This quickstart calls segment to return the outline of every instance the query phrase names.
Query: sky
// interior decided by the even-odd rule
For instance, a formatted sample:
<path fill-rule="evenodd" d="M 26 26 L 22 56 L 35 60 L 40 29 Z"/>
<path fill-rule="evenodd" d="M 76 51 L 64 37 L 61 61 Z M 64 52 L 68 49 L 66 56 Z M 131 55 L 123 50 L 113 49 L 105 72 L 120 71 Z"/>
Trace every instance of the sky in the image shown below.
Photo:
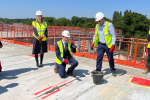
<path fill-rule="evenodd" d="M 132 12 L 136 12 L 145 15 L 150 19 L 150 0 L 0 0 L 0 18 L 7 18 L 11 19 L 20 18 L 34 18 L 36 17 L 35 14 L 37 10 L 41 10 L 43 14 L 44 17 L 53 17 L 57 18 L 66 17 L 67 19 L 71 19 L 72 16 L 83 17 L 91 18 L 95 18 L 96 13 L 98 12 L 102 12 L 107 18 L 112 19 L 114 11 L 121 11 L 123 15 L 125 10 L 131 10 Z"/>

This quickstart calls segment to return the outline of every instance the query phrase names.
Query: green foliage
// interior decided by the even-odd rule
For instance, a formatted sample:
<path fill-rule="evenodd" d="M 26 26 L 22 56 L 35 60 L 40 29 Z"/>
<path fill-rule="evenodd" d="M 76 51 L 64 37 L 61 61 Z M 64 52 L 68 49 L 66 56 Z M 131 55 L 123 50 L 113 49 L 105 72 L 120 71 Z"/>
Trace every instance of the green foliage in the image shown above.
<path fill-rule="evenodd" d="M 10 19 L 4 18 L 0 18 L 0 23 L 2 20 L 2 22 L 11 24 L 12 23 L 21 23 L 29 25 L 33 24 L 32 23 L 32 21 L 36 20 L 32 18 L 28 19 L 30 18 L 24 19 Z"/>
<path fill-rule="evenodd" d="M 144 15 L 140 14 L 136 12 L 131 12 L 131 9 L 130 11 L 126 10 L 124 13 L 124 14 L 121 18 L 121 16 L 117 18 L 117 21 L 116 18 L 114 22 L 113 20 L 113 24 L 116 30 L 117 29 L 122 29 L 122 33 L 124 37 L 131 38 L 138 38 L 147 39 L 147 37 L 150 25 L 150 20 Z"/>
<path fill-rule="evenodd" d="M 94 25 L 90 22 L 88 22 L 84 24 L 84 27 L 89 28 Z"/>
<path fill-rule="evenodd" d="M 46 21 L 47 25 L 53 25 L 54 20 L 57 20 L 53 17 L 44 17 L 43 20 Z"/>
<path fill-rule="evenodd" d="M 120 17 L 122 17 L 122 12 L 120 10 Z"/>
<path fill-rule="evenodd" d="M 74 27 L 75 26 L 79 27 L 83 27 L 90 28 L 88 27 L 93 28 L 95 27 L 95 22 L 94 24 L 95 20 L 94 18 L 90 18 L 82 17 L 73 16 L 71 19 L 71 21 Z"/>
<path fill-rule="evenodd" d="M 64 18 L 66 17 L 55 19 L 57 18 L 51 17 L 43 17 L 43 20 L 47 22 L 47 25 L 56 26 L 74 26 L 88 28 L 95 28 L 95 26 L 97 23 L 95 22 L 95 18 L 80 17 L 74 16 L 71 18 L 71 20 Z M 32 18 L 28 19 L 30 18 L 24 19 L 14 19 L 0 18 L 0 22 L 3 21 L 1 22 L 8 23 L 21 23 L 25 24 L 30 25 L 33 23 L 31 22 L 37 20 Z M 111 21 L 111 20 L 105 17 L 106 22 L 107 21 Z"/>
<path fill-rule="evenodd" d="M 71 26 L 71 21 L 68 19 L 64 18 L 60 18 L 58 19 L 53 21 L 53 25 L 56 26 L 67 26 L 69 23 Z"/>
<path fill-rule="evenodd" d="M 83 27 L 83 23 L 82 25 L 80 21 L 78 24 L 77 22 L 77 27 Z"/>
<path fill-rule="evenodd" d="M 122 12 L 120 10 L 120 14 L 118 11 L 114 11 L 113 18 L 113 23 L 117 22 L 117 19 L 120 17 L 122 17 Z"/>
<path fill-rule="evenodd" d="M 131 12 L 131 10 L 126 10 L 124 13 L 124 15 L 122 15 L 122 12 L 114 11 L 113 16 L 112 22 L 110 19 L 109 19 L 105 17 L 105 21 L 108 21 L 113 23 L 115 29 L 122 29 L 122 34 L 124 37 L 131 38 L 140 38 L 147 39 L 147 35 L 150 28 L 150 19 L 147 18 L 146 15 L 143 15 L 136 12 Z M 87 28 L 95 28 L 95 26 L 97 23 L 96 21 L 95 23 L 95 18 L 80 17 L 74 16 L 70 19 L 72 20 L 64 18 L 66 17 L 55 19 L 57 18 L 51 17 L 43 17 L 43 20 L 47 22 L 47 25 L 56 26 L 73 26 Z M 21 23 L 25 24 L 30 25 L 33 23 L 31 22 L 37 20 L 34 18 L 18 19 L 14 19 L 0 18 L 0 22 L 9 23 Z"/>
<path fill-rule="evenodd" d="M 105 21 L 113 22 L 111 20 L 105 17 L 104 16 Z"/>

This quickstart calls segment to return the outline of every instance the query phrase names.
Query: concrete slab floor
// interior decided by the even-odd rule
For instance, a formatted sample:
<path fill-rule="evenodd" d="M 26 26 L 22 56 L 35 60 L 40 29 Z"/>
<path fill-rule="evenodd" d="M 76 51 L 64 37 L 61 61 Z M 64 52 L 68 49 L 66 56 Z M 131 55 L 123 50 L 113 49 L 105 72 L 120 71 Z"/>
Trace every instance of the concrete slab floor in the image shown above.
<path fill-rule="evenodd" d="M 93 79 L 90 72 L 94 70 L 96 65 L 96 60 L 80 57 L 75 56 L 79 63 L 78 67 L 74 71 L 77 77 L 73 78 L 67 75 L 65 79 L 61 79 L 58 74 L 54 73 L 55 59 L 55 52 L 50 51 L 44 55 L 44 68 L 36 68 L 35 61 L 34 57 L 28 57 L 32 52 L 32 48 L 20 45 L 8 43 L 6 42 L 2 42 L 4 46 L 0 51 L 0 58 L 3 69 L 3 71 L 0 75 L 0 100 L 41 100 L 42 98 L 45 100 L 150 100 L 150 89 L 145 87 L 140 86 L 129 83 L 129 79 L 133 76 L 142 77 L 140 78 L 150 79 L 150 74 L 142 74 L 142 70 L 126 66 L 115 64 L 117 75 L 117 77 L 112 77 L 108 62 L 103 62 L 102 71 L 105 73 L 103 83 L 100 85 L 96 85 L 93 83 Z M 66 70 L 69 66 L 68 64 Z"/>

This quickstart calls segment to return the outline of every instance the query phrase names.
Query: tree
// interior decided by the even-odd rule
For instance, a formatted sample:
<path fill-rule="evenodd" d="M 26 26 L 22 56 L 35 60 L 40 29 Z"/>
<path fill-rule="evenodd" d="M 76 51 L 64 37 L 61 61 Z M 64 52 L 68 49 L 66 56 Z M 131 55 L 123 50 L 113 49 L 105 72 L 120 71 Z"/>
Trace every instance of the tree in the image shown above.
<path fill-rule="evenodd" d="M 83 23 L 82 25 L 80 21 L 77 25 L 77 27 L 83 27 Z"/>
<path fill-rule="evenodd" d="M 105 17 L 104 16 L 105 21 L 113 22 L 111 20 Z"/>
<path fill-rule="evenodd" d="M 122 17 L 122 12 L 120 10 L 120 17 Z"/>
<path fill-rule="evenodd" d="M 32 25 L 32 21 L 28 21 L 25 23 L 24 24 L 28 25 Z"/>
<path fill-rule="evenodd" d="M 146 39 L 147 37 L 147 36 L 149 29 L 150 20 L 144 15 L 140 14 L 136 12 L 131 12 L 131 9 L 130 11 L 127 10 L 124 12 L 124 16 L 117 19 L 117 22 L 115 23 L 114 24 L 115 29 L 122 29 L 123 36 L 129 38 L 141 38 Z"/>
<path fill-rule="evenodd" d="M 81 18 L 77 17 L 78 16 L 73 16 L 71 19 L 72 24 L 75 26 L 77 26 L 77 23 L 81 22 Z"/>
<path fill-rule="evenodd" d="M 47 25 L 53 25 L 54 20 L 57 20 L 53 17 L 44 17 L 43 20 L 46 21 Z"/>
<path fill-rule="evenodd" d="M 71 26 L 72 24 L 70 20 L 63 17 L 64 18 L 61 18 L 54 20 L 53 24 L 56 26 L 66 26 L 70 24 Z"/>
<path fill-rule="evenodd" d="M 92 24 L 91 22 L 88 22 L 84 24 L 84 27 L 87 28 L 91 28 Z"/>
<path fill-rule="evenodd" d="M 114 11 L 113 18 L 113 23 L 115 23 L 119 17 L 122 17 L 119 15 L 123 14 L 118 12 L 119 11 Z"/>

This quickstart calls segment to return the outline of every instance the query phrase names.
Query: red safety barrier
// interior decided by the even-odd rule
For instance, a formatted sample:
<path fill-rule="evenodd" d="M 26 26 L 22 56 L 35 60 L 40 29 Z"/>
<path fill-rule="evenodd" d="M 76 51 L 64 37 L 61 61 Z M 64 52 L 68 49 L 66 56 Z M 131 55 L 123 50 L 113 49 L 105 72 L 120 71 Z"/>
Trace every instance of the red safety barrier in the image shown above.
<path fill-rule="evenodd" d="M 114 53 L 114 60 L 116 64 L 120 64 L 130 66 L 137 68 L 144 69 L 146 64 L 147 54 L 147 47 L 148 41 L 144 39 L 129 38 L 125 38 L 121 37 L 122 35 L 122 30 L 116 29 L 115 28 L 115 33 L 117 37 Z M 47 27 L 48 31 L 48 36 L 47 41 L 48 39 L 48 50 L 55 51 L 55 46 L 56 42 L 62 39 L 61 36 L 62 31 L 65 30 L 69 30 L 71 35 L 70 39 L 74 39 L 72 40 L 76 43 L 75 44 L 77 51 L 76 53 L 73 53 L 73 55 L 95 59 L 97 58 L 97 54 L 96 49 L 97 47 L 93 49 L 92 51 L 90 47 L 92 42 L 93 36 L 95 32 L 95 28 L 82 28 L 78 27 L 58 26 L 49 26 Z M 0 40 L 12 43 L 19 44 L 32 47 L 33 35 L 32 37 L 33 31 L 33 26 L 29 25 L 15 24 L 1 24 L 0 27 Z M 107 55 L 105 53 L 103 59 L 104 61 L 108 61 Z"/>

